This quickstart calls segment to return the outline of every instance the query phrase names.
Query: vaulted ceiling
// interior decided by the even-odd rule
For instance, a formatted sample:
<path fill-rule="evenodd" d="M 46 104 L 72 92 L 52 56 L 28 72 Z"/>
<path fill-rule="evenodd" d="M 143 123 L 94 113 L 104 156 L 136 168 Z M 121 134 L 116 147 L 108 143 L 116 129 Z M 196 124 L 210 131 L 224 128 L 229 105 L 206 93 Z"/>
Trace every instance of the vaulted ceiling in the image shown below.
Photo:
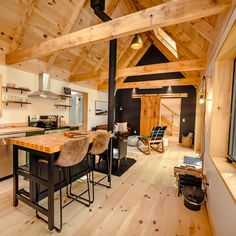
<path fill-rule="evenodd" d="M 138 50 L 134 50 L 129 47 L 134 36 L 135 30 L 125 32 L 118 37 L 117 67 L 119 76 L 117 82 L 122 86 L 127 71 L 132 74 L 138 71 L 132 70 L 153 43 L 171 62 L 180 61 L 187 61 L 185 63 L 174 65 L 186 77 L 195 79 L 200 77 L 201 73 L 204 69 L 204 65 L 210 47 L 214 46 L 216 38 L 216 32 L 222 18 L 222 16 L 230 5 L 232 1 L 222 0 L 215 1 L 205 0 L 199 0 L 199 4 L 206 8 L 206 3 L 214 7 L 219 7 L 214 11 L 199 8 L 199 17 L 195 16 L 192 21 L 191 15 L 186 14 L 186 18 L 178 20 L 176 25 L 175 22 L 160 24 L 164 27 L 149 27 L 148 30 L 139 30 L 144 44 L 143 48 Z M 90 6 L 90 0 L 0 0 L 0 50 L 1 62 L 4 63 L 6 53 L 12 59 L 16 52 L 24 52 L 24 48 L 29 48 L 52 39 L 60 38 L 63 44 L 63 36 L 101 23 L 94 13 Z M 30 55 L 29 59 L 6 61 L 11 66 L 35 73 L 48 72 L 53 78 L 63 80 L 72 81 L 84 85 L 98 88 L 99 89 L 106 89 L 107 85 L 107 79 L 109 48 L 109 43 L 107 38 L 98 42 L 92 41 L 77 47 L 64 47 L 58 48 L 50 53 L 44 53 L 44 55 Z M 145 9 L 156 6 L 171 1 L 165 0 L 106 0 L 106 7 L 105 11 L 113 20 L 142 10 L 145 15 Z M 188 72 L 184 68 L 185 65 L 189 66 L 188 60 L 193 63 L 195 59 L 199 67 L 191 68 Z M 168 20 L 168 15 L 176 14 L 168 11 L 168 6 L 158 11 L 165 11 L 167 19 L 160 19 L 162 22 Z M 186 8 L 182 12 L 187 12 L 190 7 L 189 3 L 197 1 L 178 0 L 186 3 Z M 141 17 L 137 19 L 137 24 L 145 20 Z M 53 46 L 47 46 L 50 52 L 50 47 L 57 45 L 51 41 Z M 181 18 L 177 11 L 176 18 Z M 157 67 L 156 72 L 161 68 Z"/>

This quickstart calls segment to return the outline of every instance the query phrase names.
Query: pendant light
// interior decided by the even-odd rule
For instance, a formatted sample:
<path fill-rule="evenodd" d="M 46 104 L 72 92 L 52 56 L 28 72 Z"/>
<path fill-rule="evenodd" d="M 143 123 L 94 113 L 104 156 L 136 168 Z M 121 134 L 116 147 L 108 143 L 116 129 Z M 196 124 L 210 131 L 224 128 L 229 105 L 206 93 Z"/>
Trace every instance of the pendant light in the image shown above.
<path fill-rule="evenodd" d="M 143 46 L 143 44 L 141 36 L 139 34 L 135 34 L 135 36 L 132 41 L 131 46 L 131 48 L 137 50 L 137 49 L 141 49 Z"/>

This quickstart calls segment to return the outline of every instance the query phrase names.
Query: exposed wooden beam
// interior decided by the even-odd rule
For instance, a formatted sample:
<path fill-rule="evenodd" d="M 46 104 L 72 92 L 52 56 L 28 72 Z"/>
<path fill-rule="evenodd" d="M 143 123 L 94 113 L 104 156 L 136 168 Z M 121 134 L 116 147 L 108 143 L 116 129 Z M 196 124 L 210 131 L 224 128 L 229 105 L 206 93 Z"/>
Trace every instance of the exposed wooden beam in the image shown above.
<path fill-rule="evenodd" d="M 200 78 L 179 78 L 175 79 L 157 80 L 146 81 L 132 82 L 121 83 L 116 85 L 117 89 L 123 89 L 140 88 L 144 87 L 147 88 L 151 88 L 167 86 L 175 86 L 194 85 L 198 85 L 200 82 Z"/>
<path fill-rule="evenodd" d="M 142 48 L 138 50 L 134 50 L 130 47 L 126 50 L 122 57 L 119 59 L 117 65 L 118 69 L 125 68 L 128 66 L 135 66 L 143 56 L 151 45 L 152 43 L 151 41 L 146 34 L 141 34 L 141 35 L 143 42 L 143 46 Z M 107 79 L 104 80 L 103 79 L 99 85 L 98 84 L 98 88 L 99 90 L 101 86 L 101 90 L 107 90 L 108 84 Z M 119 82 L 123 82 L 126 78 L 127 77 L 120 77 L 122 78 L 117 78 L 118 83 Z"/>
<path fill-rule="evenodd" d="M 197 40 L 192 37 L 191 37 L 189 33 L 185 31 L 184 26 L 183 24 L 180 25 L 175 25 L 168 27 L 164 28 L 164 30 L 176 43 L 179 48 L 181 47 L 181 51 L 182 50 L 184 55 L 189 55 L 193 54 L 194 56 L 190 56 L 192 57 L 191 58 L 197 57 L 195 58 L 204 58 L 208 52 L 198 44 Z"/>
<path fill-rule="evenodd" d="M 76 32 L 45 41 L 38 44 L 6 55 L 6 64 L 12 64 L 50 54 L 57 51 L 68 49 L 78 46 L 89 45 L 87 44 L 97 43 L 132 34 L 139 33 L 151 30 L 155 28 L 168 26 L 194 20 L 219 13 L 227 9 L 230 6 L 231 0 L 193 0 L 189 1 L 183 0 L 178 0 L 166 3 L 150 8 L 106 22 L 80 30 Z"/>
<path fill-rule="evenodd" d="M 73 27 L 75 23 L 78 16 L 79 16 L 80 12 L 84 5 L 86 1 L 87 0 L 81 0 L 79 1 L 78 1 L 76 6 L 73 10 L 72 14 L 69 16 L 67 20 L 63 20 L 67 23 L 66 24 L 64 27 L 62 27 L 61 35 L 64 35 L 69 33 Z M 59 54 L 59 51 L 53 53 L 50 57 L 48 61 L 46 69 L 49 71 L 53 65 L 56 59 Z"/>
<path fill-rule="evenodd" d="M 118 52 L 117 61 L 121 60 L 120 59 L 128 48 L 129 48 L 132 41 L 134 37 L 134 35 L 130 35 L 132 36 L 129 36 L 126 42 L 121 45 L 123 46 L 121 50 L 118 50 Z M 94 67 L 94 70 L 93 71 L 97 72 L 100 68 L 103 63 L 107 58 L 109 54 L 109 45 L 107 45 L 107 46 L 104 51 L 106 51 L 102 54 L 105 56 L 101 57 L 101 58 Z"/>
<path fill-rule="evenodd" d="M 234 60 L 236 57 L 236 49 L 235 45 L 236 33 L 236 22 L 235 22 L 228 35 L 220 51 L 220 52 L 217 57 L 217 60 Z"/>
<path fill-rule="evenodd" d="M 190 22 L 190 23 L 194 29 L 195 29 L 205 38 L 212 44 L 216 43 L 215 42 L 215 31 L 214 26 L 209 23 L 208 21 L 203 18 L 201 19 L 200 19 Z"/>
<path fill-rule="evenodd" d="M 91 49 L 92 49 L 94 45 L 92 43 L 91 45 L 85 46 L 83 51 L 82 51 L 81 55 L 78 56 L 73 67 L 71 72 L 70 77 L 77 73 L 79 69 L 81 64 L 82 64 L 89 54 Z M 108 15 L 111 15 L 116 8 L 118 3 L 119 3 L 119 0 L 113 0 L 107 7 L 106 11 Z M 100 22 L 100 19 L 94 18 L 97 20 L 91 20 L 93 21 L 89 23 L 92 25 L 96 24 L 99 19 Z"/>
<path fill-rule="evenodd" d="M 138 50 L 138 52 L 136 54 L 129 62 L 125 67 L 129 66 L 132 67 L 137 65 L 137 64 L 142 58 L 145 54 L 152 44 L 152 41 L 149 39 L 148 38 L 144 45 L 142 49 Z M 128 76 L 123 76 L 125 77 L 118 77 L 117 79 L 117 83 L 121 83 L 124 82 L 127 77 Z M 131 50 L 133 50 L 132 48 Z"/>
<path fill-rule="evenodd" d="M 173 62 L 161 63 L 149 65 L 140 66 L 124 68 L 120 69 L 117 70 L 117 78 L 123 77 L 134 76 L 146 75 L 153 74 L 158 74 L 175 72 L 184 71 L 200 71 L 205 69 L 206 67 L 206 60 L 202 59 L 198 59 L 194 60 L 180 61 Z M 108 78 L 108 72 L 99 72 L 95 73 L 92 73 L 80 75 L 75 75 L 71 78 L 71 82 L 75 82 L 94 79 L 99 80 L 103 78 Z"/>
<path fill-rule="evenodd" d="M 178 59 L 174 56 L 164 44 L 152 33 L 150 33 L 150 37 L 153 41 L 153 43 L 161 52 L 169 61 L 172 61 L 185 60 L 189 58 L 185 56 L 185 54 L 184 56 L 181 50 L 179 50 L 178 51 Z M 186 77 L 200 77 L 199 72 L 195 72 L 191 71 L 192 72 L 188 72 L 178 71 L 180 72 Z M 177 47 L 179 49 L 178 44 Z"/>
<path fill-rule="evenodd" d="M 14 52 L 17 48 L 21 40 L 23 33 L 28 21 L 31 16 L 33 10 L 36 4 L 37 0 L 31 0 L 27 1 L 25 10 L 22 17 L 21 21 L 17 29 L 16 33 L 9 50 L 10 52 Z"/>

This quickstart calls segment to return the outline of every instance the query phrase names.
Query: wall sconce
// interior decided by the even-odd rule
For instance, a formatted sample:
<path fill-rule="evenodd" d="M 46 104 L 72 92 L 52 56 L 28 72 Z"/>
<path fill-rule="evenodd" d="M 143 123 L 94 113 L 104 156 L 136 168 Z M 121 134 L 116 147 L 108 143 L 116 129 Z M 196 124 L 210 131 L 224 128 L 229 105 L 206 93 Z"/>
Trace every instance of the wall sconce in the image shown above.
<path fill-rule="evenodd" d="M 205 102 L 205 98 L 204 94 L 200 94 L 199 103 L 202 104 Z"/>
<path fill-rule="evenodd" d="M 123 109 L 121 105 L 119 109 L 121 111 L 123 111 Z"/>

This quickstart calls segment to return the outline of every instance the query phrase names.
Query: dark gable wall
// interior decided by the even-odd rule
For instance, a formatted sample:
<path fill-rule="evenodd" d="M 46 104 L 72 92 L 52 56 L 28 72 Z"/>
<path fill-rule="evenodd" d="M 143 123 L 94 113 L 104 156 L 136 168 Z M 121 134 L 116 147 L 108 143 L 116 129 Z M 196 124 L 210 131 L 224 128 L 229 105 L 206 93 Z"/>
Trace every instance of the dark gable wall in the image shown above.
<path fill-rule="evenodd" d="M 132 128 L 132 133 L 136 133 L 139 134 L 140 122 L 140 110 L 141 104 L 140 99 L 136 98 L 132 98 L 132 89 L 127 89 L 123 90 L 118 90 L 116 96 L 116 122 L 128 122 L 128 126 Z M 188 93 L 188 98 L 182 98 L 181 104 L 180 125 L 180 134 L 179 141 L 181 141 L 182 134 L 186 135 L 190 132 L 194 132 L 195 122 L 196 98 L 196 94 L 194 86 L 172 86 L 172 92 L 177 93 Z M 146 65 L 159 63 L 168 62 L 168 59 L 164 57 L 160 51 L 156 47 L 152 45 L 137 65 Z M 124 82 L 143 81 L 148 80 L 167 79 L 171 79 L 185 77 L 180 73 L 168 73 L 164 74 L 160 74 L 141 76 L 136 76 L 128 77 Z M 139 94 L 152 94 L 167 93 L 167 86 L 159 89 L 138 89 L 135 91 Z M 182 120 L 185 119 L 185 122 Z"/>

